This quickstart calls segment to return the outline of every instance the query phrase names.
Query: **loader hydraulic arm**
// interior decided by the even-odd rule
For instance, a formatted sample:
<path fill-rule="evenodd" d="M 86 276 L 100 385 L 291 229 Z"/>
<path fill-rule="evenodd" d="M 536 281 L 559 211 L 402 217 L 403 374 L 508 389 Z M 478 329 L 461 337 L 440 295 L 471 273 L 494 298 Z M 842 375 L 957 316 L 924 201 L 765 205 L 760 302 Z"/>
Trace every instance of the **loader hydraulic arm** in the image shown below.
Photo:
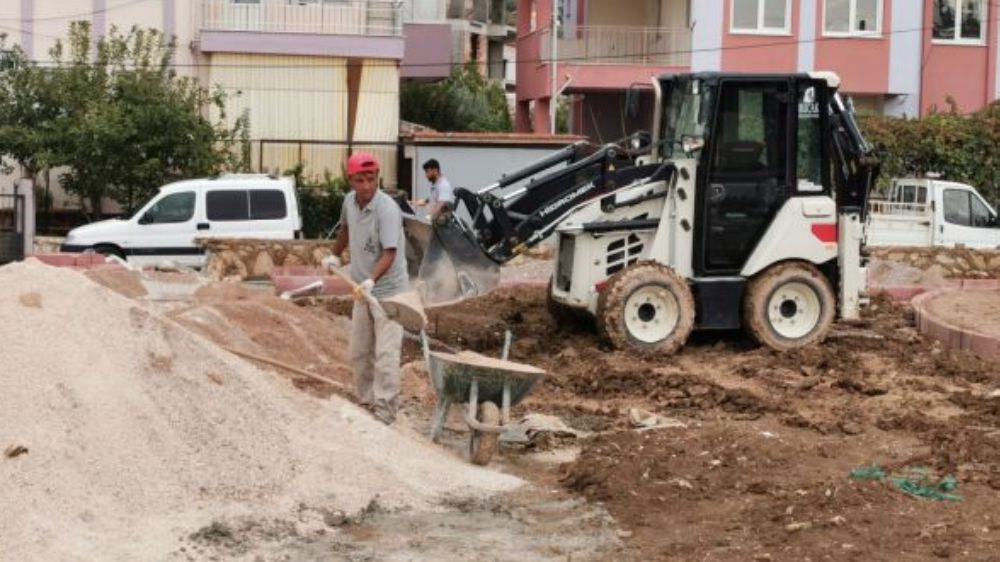
<path fill-rule="evenodd" d="M 858 127 L 852 111 L 838 94 L 834 94 L 830 104 L 832 138 L 831 142 L 834 160 L 833 166 L 837 185 L 837 207 L 843 210 L 850 210 L 860 213 L 863 220 L 866 213 L 868 198 L 875 185 L 879 171 L 879 162 L 872 147 L 863 136 Z"/>
<path fill-rule="evenodd" d="M 549 236 L 565 215 L 579 204 L 607 194 L 643 176 L 653 175 L 659 166 L 633 166 L 629 160 L 619 160 L 622 149 L 614 143 L 598 147 L 581 142 L 569 146 L 550 156 L 522 169 L 505 175 L 496 183 L 476 192 L 460 188 L 456 190 L 456 198 L 468 216 L 459 213 L 452 219 L 481 250 L 494 262 L 502 264 Z M 520 187 L 512 187 L 526 180 Z"/>

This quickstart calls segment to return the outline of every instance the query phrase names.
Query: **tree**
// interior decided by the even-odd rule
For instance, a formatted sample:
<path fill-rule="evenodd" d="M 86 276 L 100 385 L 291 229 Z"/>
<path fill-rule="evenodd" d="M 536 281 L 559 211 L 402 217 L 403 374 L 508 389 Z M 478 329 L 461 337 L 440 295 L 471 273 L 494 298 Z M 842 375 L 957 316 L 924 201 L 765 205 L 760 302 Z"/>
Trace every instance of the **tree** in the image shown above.
<path fill-rule="evenodd" d="M 0 64 L 0 168 L 5 173 L 11 173 L 10 159 L 23 167 L 25 177 L 33 179 L 40 170 L 54 165 L 56 158 L 52 150 L 58 138 L 55 123 L 60 118 L 60 109 L 57 99 L 58 94 L 50 84 L 50 76 L 40 72 L 27 58 L 19 46 L 6 47 L 6 35 L 0 33 L 0 53 L 2 57 Z"/>
<path fill-rule="evenodd" d="M 129 210 L 153 194 L 158 186 L 182 178 L 248 168 L 248 116 L 244 115 L 230 128 L 225 125 L 225 96 L 220 90 L 210 91 L 192 79 L 177 77 L 171 67 L 176 45 L 158 31 L 133 27 L 127 34 L 113 27 L 107 35 L 94 41 L 89 22 L 73 22 L 66 42 L 59 41 L 51 51 L 52 64 L 41 64 L 26 60 L 18 49 L 13 49 L 13 64 L 8 64 L 6 87 L 0 88 L 0 136 L 0 153 L 8 154 L 23 166 L 28 176 L 45 167 L 68 166 L 62 180 L 63 187 L 90 203 L 91 212 L 100 215 L 100 200 L 108 196 Z M 213 106 L 219 109 L 220 121 L 213 123 L 205 117 Z"/>
<path fill-rule="evenodd" d="M 454 69 L 449 79 L 435 83 L 409 83 L 402 86 L 400 98 L 402 119 L 425 125 L 440 131 L 507 132 L 512 131 L 512 122 L 503 88 L 498 84 L 484 79 L 473 64 Z"/>

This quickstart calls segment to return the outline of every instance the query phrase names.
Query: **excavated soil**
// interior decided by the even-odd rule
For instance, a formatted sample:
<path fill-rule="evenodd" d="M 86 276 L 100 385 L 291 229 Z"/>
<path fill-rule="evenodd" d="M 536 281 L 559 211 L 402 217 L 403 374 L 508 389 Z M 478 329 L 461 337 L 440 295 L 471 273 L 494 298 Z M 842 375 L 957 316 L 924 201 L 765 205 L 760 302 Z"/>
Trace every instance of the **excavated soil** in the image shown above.
<path fill-rule="evenodd" d="M 756 347 L 740 333 L 699 334 L 677 355 L 653 360 L 609 349 L 586 320 L 557 323 L 546 311 L 544 289 L 507 289 L 460 305 L 428 311 L 430 335 L 444 344 L 497 356 L 506 329 L 514 333 L 510 359 L 544 368 L 548 376 L 519 409 L 557 414 L 575 428 L 598 433 L 583 441 L 580 458 L 557 469 L 562 487 L 605 505 L 623 528 L 621 532 L 633 559 L 701 560 L 919 560 L 952 557 L 973 560 L 995 560 L 1000 554 L 1000 398 L 989 394 L 1000 385 L 1000 365 L 966 353 L 948 351 L 917 333 L 906 310 L 885 301 L 876 301 L 863 321 L 837 325 L 823 345 L 783 354 Z M 851 469 L 878 464 L 890 472 L 921 471 L 928 478 L 956 477 L 961 502 L 915 499 L 885 483 L 850 480 Z M 683 422 L 687 428 L 637 432 L 628 426 L 626 412 L 634 406 Z"/>

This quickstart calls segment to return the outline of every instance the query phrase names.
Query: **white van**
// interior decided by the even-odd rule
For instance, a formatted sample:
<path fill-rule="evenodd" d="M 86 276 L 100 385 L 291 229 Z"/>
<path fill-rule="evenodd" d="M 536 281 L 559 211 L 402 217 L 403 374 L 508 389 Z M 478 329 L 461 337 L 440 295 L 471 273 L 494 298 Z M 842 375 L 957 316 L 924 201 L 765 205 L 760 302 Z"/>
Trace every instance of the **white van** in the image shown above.
<path fill-rule="evenodd" d="M 181 181 L 161 187 L 159 193 L 130 218 L 105 220 L 85 225 L 71 230 L 61 248 L 62 252 L 82 252 L 88 250 L 117 255 L 139 265 L 160 263 L 164 258 L 191 267 L 203 267 L 206 257 L 203 250 L 194 245 L 195 238 L 219 237 L 269 239 L 292 239 L 301 236 L 301 220 L 293 178 L 277 178 L 264 175 L 228 174 L 217 177 Z"/>

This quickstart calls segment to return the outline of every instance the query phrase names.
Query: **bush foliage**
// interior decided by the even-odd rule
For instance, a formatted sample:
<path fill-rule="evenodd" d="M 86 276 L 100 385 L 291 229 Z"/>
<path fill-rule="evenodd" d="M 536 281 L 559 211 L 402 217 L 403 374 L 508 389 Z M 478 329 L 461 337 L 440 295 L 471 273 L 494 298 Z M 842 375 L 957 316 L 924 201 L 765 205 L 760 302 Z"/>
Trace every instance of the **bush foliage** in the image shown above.
<path fill-rule="evenodd" d="M 961 114 L 952 102 L 948 111 L 936 111 L 920 119 L 903 119 L 871 116 L 861 119 L 861 125 L 866 136 L 875 147 L 881 162 L 880 187 L 884 189 L 892 178 L 938 173 L 945 179 L 969 184 L 975 187 L 994 205 L 1000 203 L 1000 102 L 995 102 L 972 114 Z"/>

